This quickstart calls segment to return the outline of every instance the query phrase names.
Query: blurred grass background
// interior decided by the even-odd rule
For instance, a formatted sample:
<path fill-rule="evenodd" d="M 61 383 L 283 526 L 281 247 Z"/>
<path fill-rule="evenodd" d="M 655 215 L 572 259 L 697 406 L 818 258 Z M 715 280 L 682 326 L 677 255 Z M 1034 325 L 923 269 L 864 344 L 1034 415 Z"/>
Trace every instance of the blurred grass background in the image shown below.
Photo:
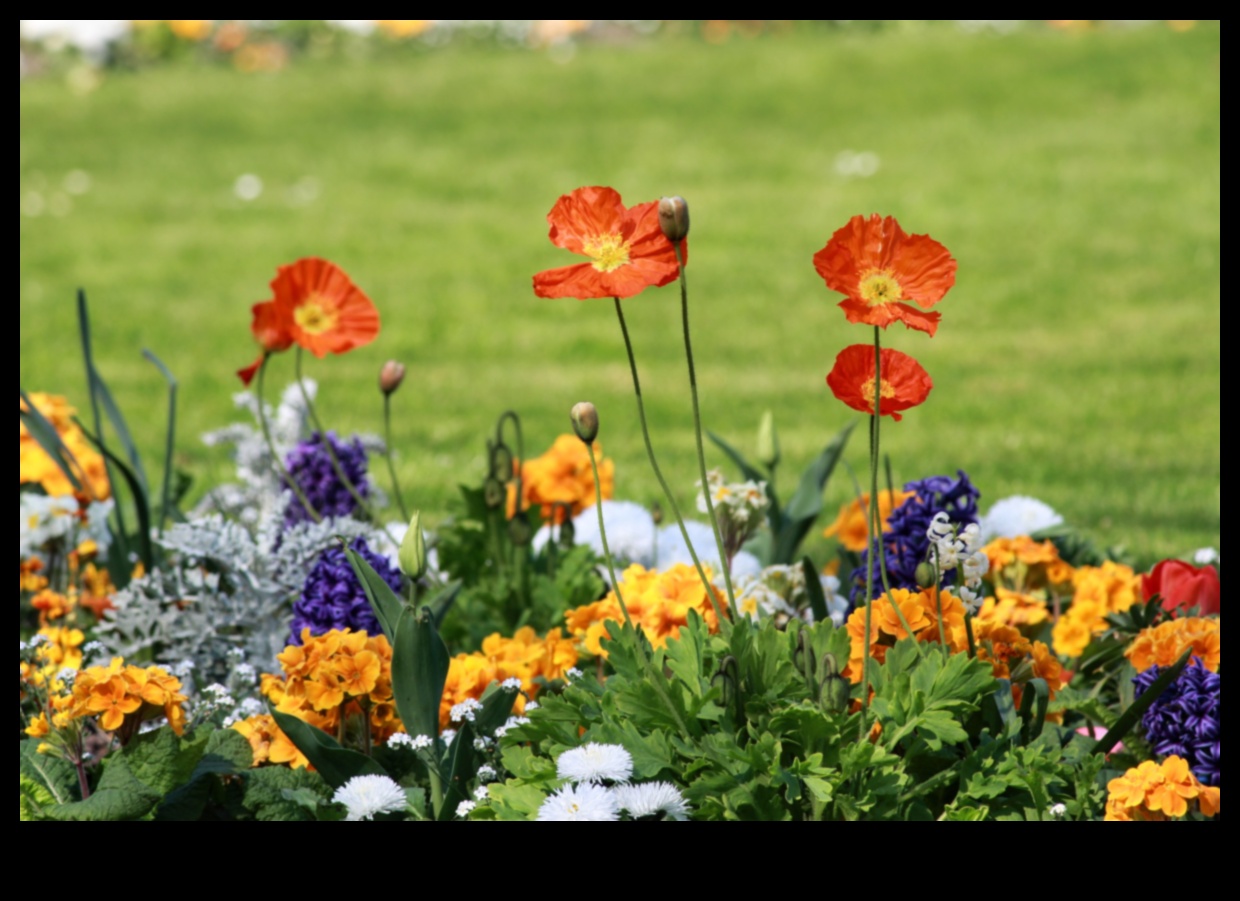
<path fill-rule="evenodd" d="M 579 261 L 548 243 L 545 215 L 559 195 L 585 184 L 614 185 L 630 204 L 678 192 L 692 204 L 690 287 L 696 356 L 705 424 L 751 454 L 762 411 L 773 410 L 784 452 L 783 488 L 852 416 L 823 384 L 837 351 L 870 335 L 846 322 L 810 259 L 851 215 L 881 212 L 944 243 L 959 261 L 958 283 L 938 307 L 945 319 L 935 339 L 893 326 L 885 344 L 915 355 L 936 380 L 929 402 L 883 432 L 897 481 L 966 469 L 988 503 L 1015 492 L 1041 497 L 1096 539 L 1151 559 L 1220 543 L 1220 27 L 1206 24 L 1182 34 L 1158 27 L 1122 31 L 968 34 L 952 29 L 828 33 L 811 29 L 716 45 L 682 34 L 629 43 L 583 45 L 572 55 L 466 45 L 369 59 L 304 60 L 275 75 L 187 65 L 108 75 L 96 91 L 76 94 L 55 78 L 20 84 L 20 386 L 86 400 L 74 315 L 74 289 L 85 286 L 93 307 L 97 360 L 139 438 L 149 470 L 159 471 L 165 410 L 163 382 L 139 351 L 151 347 L 183 383 L 177 462 L 196 476 L 195 496 L 232 473 L 228 459 L 201 444 L 199 434 L 234 420 L 235 369 L 253 360 L 248 306 L 264 298 L 277 265 L 315 254 L 339 263 L 380 307 L 384 330 L 372 346 L 308 366 L 321 385 L 321 411 L 337 430 L 381 431 L 377 370 L 387 357 L 406 361 L 411 373 L 394 401 L 400 472 L 410 500 L 436 520 L 447 514 L 458 484 L 482 479 L 485 437 L 504 408 L 520 412 L 531 456 L 568 428 L 568 407 L 585 398 L 599 405 L 604 452 L 617 460 L 617 496 L 647 503 L 660 497 L 642 448 L 621 337 L 610 301 L 538 300 L 529 286 L 533 272 Z M 659 459 L 691 508 L 696 465 L 675 285 L 626 301 Z M 246 202 L 234 190 L 243 173 L 259 176 L 263 192 Z M 291 357 L 275 359 L 268 385 L 277 390 L 293 373 Z M 847 477 L 828 486 L 828 514 L 852 495 Z M 846 457 L 862 473 L 867 449 L 859 430 Z"/>

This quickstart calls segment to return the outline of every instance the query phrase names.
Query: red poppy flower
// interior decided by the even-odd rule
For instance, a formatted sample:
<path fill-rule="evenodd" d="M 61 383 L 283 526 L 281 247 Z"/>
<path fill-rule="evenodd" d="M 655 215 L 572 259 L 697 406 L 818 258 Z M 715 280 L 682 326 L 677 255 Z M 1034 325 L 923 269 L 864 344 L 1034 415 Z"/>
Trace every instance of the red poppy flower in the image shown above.
<path fill-rule="evenodd" d="M 814 266 L 829 288 L 847 296 L 840 304 L 850 322 L 885 327 L 900 320 L 908 327 L 934 335 L 941 316 L 938 312 L 925 312 L 941 299 L 954 283 L 957 264 L 945 247 L 926 235 L 907 235 L 893 217 L 882 218 L 873 213 L 869 218 L 854 216 L 847 225 L 835 232 L 825 247 L 814 256 Z M 902 302 L 913 300 L 921 310 Z"/>
<path fill-rule="evenodd" d="M 1207 565 L 1199 568 L 1181 560 L 1167 559 L 1158 563 L 1149 574 L 1143 576 L 1142 586 L 1144 599 L 1148 601 L 1156 594 L 1161 597 L 1163 608 L 1169 611 L 1197 607 L 1202 616 L 1221 613 L 1221 584 L 1219 574 L 1213 565 Z"/>
<path fill-rule="evenodd" d="M 921 365 L 909 355 L 890 349 L 882 349 L 881 354 L 881 381 L 879 415 L 890 415 L 896 421 L 901 421 L 900 411 L 919 405 L 925 400 L 933 386 L 931 378 Z M 834 366 L 826 381 L 837 398 L 854 409 L 873 415 L 875 391 L 875 359 L 873 345 L 857 344 L 846 348 L 839 353 Z"/>
<path fill-rule="evenodd" d="M 625 208 L 618 192 L 609 187 L 583 187 L 559 198 L 547 217 L 551 225 L 549 236 L 554 245 L 590 257 L 590 262 L 539 272 L 533 277 L 534 291 L 539 297 L 560 298 L 630 297 L 649 287 L 663 286 L 676 279 L 679 273 L 674 246 L 662 232 L 659 222 L 657 201 Z M 687 242 L 681 241 L 682 253 L 687 262 Z"/>
<path fill-rule="evenodd" d="M 320 258 L 310 257 L 279 268 L 271 287 L 275 295 L 274 299 L 253 305 L 251 331 L 264 351 L 254 363 L 237 372 L 244 384 L 248 386 L 266 354 L 286 350 L 295 343 L 321 358 L 329 352 L 339 354 L 370 342 L 379 332 L 379 315 L 373 304 L 338 266 Z"/>

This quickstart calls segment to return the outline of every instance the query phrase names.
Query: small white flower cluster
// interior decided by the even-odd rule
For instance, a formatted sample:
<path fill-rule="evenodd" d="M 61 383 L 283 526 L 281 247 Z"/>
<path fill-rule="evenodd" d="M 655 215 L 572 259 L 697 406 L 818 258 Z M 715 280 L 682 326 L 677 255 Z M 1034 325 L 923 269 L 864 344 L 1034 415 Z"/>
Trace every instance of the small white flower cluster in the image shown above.
<path fill-rule="evenodd" d="M 722 472 L 716 469 L 709 472 L 707 486 L 719 525 L 725 552 L 730 559 L 737 553 L 747 540 L 755 534 L 765 521 L 763 515 L 770 502 L 766 490 L 766 483 L 749 481 L 735 484 L 725 484 Z M 698 481 L 698 507 L 701 512 L 708 512 L 707 501 L 701 481 Z"/>
<path fill-rule="evenodd" d="M 504 680 L 501 684 L 501 688 L 514 691 L 521 691 L 522 681 L 516 677 L 512 677 Z"/>
<path fill-rule="evenodd" d="M 737 589 L 737 604 L 741 612 L 754 620 L 764 617 L 773 617 L 781 627 L 791 618 L 798 618 L 808 623 L 814 621 L 802 566 L 772 565 L 753 575 L 740 577 L 735 582 Z M 829 616 L 837 627 L 843 625 L 849 610 L 849 600 L 839 593 L 840 582 L 836 576 L 823 575 L 820 580 Z"/>
<path fill-rule="evenodd" d="M 415 736 L 411 736 L 407 733 L 403 732 L 398 732 L 389 737 L 387 743 L 389 747 L 396 748 L 408 748 L 415 751 L 422 750 L 429 748 L 433 745 L 433 739 L 425 734 L 420 734 Z"/>
<path fill-rule="evenodd" d="M 938 573 L 961 567 L 964 585 L 958 590 L 959 596 L 971 613 L 976 613 L 982 602 L 982 579 L 989 569 L 989 559 L 981 549 L 982 541 L 980 527 L 971 523 L 958 532 L 947 513 L 940 511 L 934 517 L 927 530 Z"/>
<path fill-rule="evenodd" d="M 332 798 L 333 802 L 343 804 L 347 809 L 346 821 L 372 820 L 376 814 L 401 812 L 407 808 L 407 802 L 405 792 L 397 783 L 387 776 L 377 775 L 359 775 L 349 780 L 336 791 Z"/>
<path fill-rule="evenodd" d="M 980 527 L 983 540 L 988 542 L 996 538 L 1013 538 L 1024 535 L 1030 535 L 1040 530 L 1062 524 L 1064 518 L 1047 504 L 1031 497 L 1017 495 L 1001 499 L 995 502 L 981 519 Z"/>
<path fill-rule="evenodd" d="M 623 746 L 591 742 L 581 747 L 564 751 L 557 760 L 557 776 L 571 781 L 543 801 L 536 818 L 540 821 L 619 821 L 624 813 L 632 820 L 652 818 L 680 821 L 688 818 L 689 806 L 675 786 L 665 782 L 629 784 L 633 769 L 632 757 Z"/>
<path fill-rule="evenodd" d="M 1049 815 L 1056 820 L 1063 820 L 1067 815 L 1067 808 L 1065 804 L 1061 803 L 1055 803 L 1049 810 Z"/>
<path fill-rule="evenodd" d="M 236 723 L 250 717 L 264 713 L 266 708 L 263 702 L 257 698 L 247 697 L 239 703 L 234 711 L 226 716 L 223 722 L 224 727 L 230 727 Z"/>
<path fill-rule="evenodd" d="M 494 734 L 496 739 L 505 737 L 510 730 L 519 726 L 524 725 L 530 722 L 529 718 L 522 716 L 510 716 L 504 724 L 496 729 Z M 527 703 L 527 711 L 531 705 Z M 446 731 L 444 736 L 447 742 Z"/>
<path fill-rule="evenodd" d="M 453 706 L 450 711 L 450 718 L 452 722 L 457 723 L 465 721 L 473 723 L 476 717 L 477 712 L 481 710 L 483 706 L 480 701 L 472 698 L 468 698 L 463 701 Z"/>

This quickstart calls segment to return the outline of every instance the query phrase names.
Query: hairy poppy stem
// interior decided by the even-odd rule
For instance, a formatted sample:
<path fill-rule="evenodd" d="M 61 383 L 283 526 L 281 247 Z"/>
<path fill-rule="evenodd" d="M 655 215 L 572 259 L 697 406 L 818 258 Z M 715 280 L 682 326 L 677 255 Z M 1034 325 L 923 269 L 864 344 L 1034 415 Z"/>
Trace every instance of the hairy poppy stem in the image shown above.
<path fill-rule="evenodd" d="M 656 671 L 643 643 L 643 633 L 639 632 L 632 621 L 627 605 L 623 598 L 618 580 L 615 573 L 614 564 L 607 540 L 602 509 L 602 498 L 595 452 L 591 442 L 583 442 L 587 448 L 594 478 L 596 498 L 596 509 L 599 525 L 601 541 L 612 585 L 624 617 L 625 624 L 632 636 L 635 648 L 649 676 L 651 683 L 667 707 L 678 727 L 687 736 L 691 734 L 667 692 L 664 683 L 666 677 Z"/>
<path fill-rule="evenodd" d="M 390 393 L 384 393 L 385 457 L 393 487 L 393 492 L 395 496 L 404 521 L 408 522 L 411 517 L 404 501 L 394 462 L 391 424 Z"/>
<path fill-rule="evenodd" d="M 730 572 L 730 559 L 726 554 L 711 495 L 705 461 L 694 359 L 691 344 L 686 279 L 683 253 L 679 242 L 673 242 L 679 270 L 683 332 L 691 392 L 697 454 L 703 494 L 714 534 L 724 579 L 730 610 L 736 610 L 736 602 Z"/>
<path fill-rule="evenodd" d="M 267 419 L 263 397 L 263 391 L 266 367 L 271 353 L 265 353 L 257 373 L 256 392 L 256 408 L 261 430 L 271 457 L 273 466 L 314 522 L 318 523 L 322 521 L 322 517 L 311 503 L 305 493 L 286 467 L 275 446 Z"/>
<path fill-rule="evenodd" d="M 725 618 L 712 589 L 712 583 L 708 578 L 704 569 L 690 540 L 677 502 L 657 462 L 650 439 L 637 367 L 627 326 L 623 313 L 620 299 L 616 297 L 614 301 L 628 356 L 635 392 L 640 423 L 647 453 L 652 468 L 668 502 L 707 595 L 719 621 L 721 632 L 724 628 Z"/>
<path fill-rule="evenodd" d="M 345 472 L 331 441 L 318 416 L 303 379 L 302 370 L 303 349 L 298 346 L 295 356 L 295 378 L 314 427 L 321 437 L 323 446 L 326 448 L 332 468 L 365 517 L 381 531 L 383 532 L 394 547 L 399 548 L 400 544 L 374 514 L 366 501 Z"/>

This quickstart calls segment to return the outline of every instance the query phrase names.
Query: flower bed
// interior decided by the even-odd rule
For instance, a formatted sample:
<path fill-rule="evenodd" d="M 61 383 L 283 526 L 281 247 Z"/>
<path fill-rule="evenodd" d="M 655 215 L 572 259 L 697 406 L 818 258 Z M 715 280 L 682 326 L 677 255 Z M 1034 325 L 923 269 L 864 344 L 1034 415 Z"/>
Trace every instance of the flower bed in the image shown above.
<path fill-rule="evenodd" d="M 94 424 L 86 426 L 62 398 L 21 392 L 20 805 L 22 819 L 582 819 L 1210 819 L 1221 813 L 1221 589 L 1215 559 L 1163 560 L 1145 574 L 1103 554 L 1040 501 L 1009 497 L 980 512 L 981 489 L 962 472 L 893 484 L 882 457 L 882 430 L 929 402 L 933 378 L 912 356 L 882 346 L 883 330 L 896 323 L 934 338 L 957 267 L 946 247 L 926 235 L 909 235 L 892 216 L 853 217 L 812 260 L 850 323 L 869 327 L 869 341 L 841 349 L 825 383 L 842 403 L 867 415 L 870 461 L 866 484 L 828 527 L 820 522 L 823 493 L 856 424 L 832 437 L 786 498 L 775 489 L 781 456 L 774 422 L 763 422 L 756 463 L 713 434 L 740 479 L 707 468 L 690 329 L 687 204 L 679 197 L 627 207 L 613 188 L 587 186 L 560 197 L 549 214 L 551 242 L 587 260 L 533 276 L 537 296 L 612 299 L 627 351 L 639 423 L 667 508 L 652 510 L 611 499 L 620 476 L 598 441 L 611 417 L 582 402 L 545 454 L 529 458 L 518 414 L 504 411 L 486 442 L 486 467 L 444 524 L 428 536 L 395 478 L 389 424 L 405 368 L 393 360 L 379 374 L 385 437 L 336 435 L 320 421 L 301 357 L 346 353 L 379 337 L 379 310 L 337 265 L 312 257 L 278 268 L 270 299 L 251 308 L 258 358 L 237 372 L 247 390 L 237 402 L 254 419 L 206 436 L 234 449 L 237 483 L 215 487 L 190 511 L 171 468 L 177 385 L 169 370 L 169 429 L 162 484 L 149 481 L 121 415 L 91 360 L 87 303 L 79 301 Z M 686 519 L 662 471 L 649 429 L 624 300 L 674 282 L 679 287 L 703 523 Z M 269 360 L 292 353 L 298 377 L 273 408 L 264 397 Z M 801 547 L 812 528 L 835 540 L 832 558 L 813 560 Z M 370 463 L 386 457 L 391 498 L 380 489 Z"/>

